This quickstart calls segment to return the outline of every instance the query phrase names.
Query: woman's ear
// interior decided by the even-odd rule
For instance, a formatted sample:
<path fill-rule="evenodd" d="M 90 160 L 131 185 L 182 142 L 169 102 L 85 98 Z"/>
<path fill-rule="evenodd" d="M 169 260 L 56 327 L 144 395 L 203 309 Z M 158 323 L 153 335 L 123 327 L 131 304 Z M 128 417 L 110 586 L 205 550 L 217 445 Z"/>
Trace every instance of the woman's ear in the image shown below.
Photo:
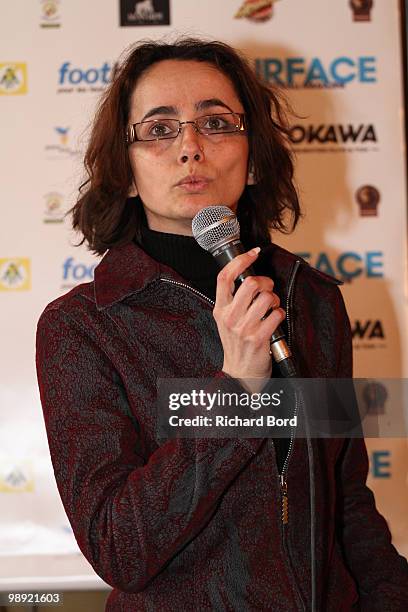
<path fill-rule="evenodd" d="M 128 197 L 134 197 L 138 195 L 138 193 L 134 180 L 132 180 L 128 193 Z"/>
<path fill-rule="evenodd" d="M 257 183 L 255 171 L 253 162 L 250 158 L 248 166 L 248 171 L 246 184 L 249 185 L 254 185 Z"/>

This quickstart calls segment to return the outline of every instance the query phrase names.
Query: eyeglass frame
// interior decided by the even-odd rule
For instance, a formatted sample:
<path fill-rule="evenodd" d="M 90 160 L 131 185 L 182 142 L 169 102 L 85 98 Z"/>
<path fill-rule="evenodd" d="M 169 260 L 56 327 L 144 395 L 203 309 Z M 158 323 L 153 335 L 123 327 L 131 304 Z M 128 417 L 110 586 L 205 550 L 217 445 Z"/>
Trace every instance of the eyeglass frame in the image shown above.
<path fill-rule="evenodd" d="M 181 125 L 191 124 L 193 125 L 197 133 L 208 136 L 215 136 L 217 133 L 206 134 L 199 129 L 196 122 L 199 119 L 206 117 L 214 117 L 222 115 L 236 115 L 239 119 L 239 125 L 237 130 L 225 132 L 219 132 L 218 135 L 223 134 L 232 134 L 246 132 L 247 127 L 246 124 L 246 118 L 245 113 L 231 112 L 225 113 L 216 113 L 208 115 L 203 115 L 193 120 L 182 122 L 174 118 L 170 119 L 179 123 L 177 134 L 174 136 L 161 137 L 145 140 L 138 139 L 136 133 L 136 126 L 146 123 L 158 123 L 164 119 L 156 119 L 134 123 L 129 125 L 126 129 L 125 138 L 126 143 L 128 146 L 137 142 L 155 142 L 163 140 L 174 140 L 181 134 Z"/>

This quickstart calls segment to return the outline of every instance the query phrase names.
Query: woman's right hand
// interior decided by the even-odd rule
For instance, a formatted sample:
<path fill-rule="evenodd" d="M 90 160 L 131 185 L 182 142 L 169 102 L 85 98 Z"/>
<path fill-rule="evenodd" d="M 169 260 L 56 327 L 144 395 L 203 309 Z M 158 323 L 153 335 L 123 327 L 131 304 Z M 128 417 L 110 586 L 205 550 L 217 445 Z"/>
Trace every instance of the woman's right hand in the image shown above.
<path fill-rule="evenodd" d="M 272 369 L 271 357 L 269 353 L 271 335 L 285 318 L 285 311 L 279 307 L 280 301 L 278 296 L 273 291 L 274 283 L 271 278 L 263 276 L 251 276 L 246 278 L 234 295 L 234 281 L 241 273 L 254 263 L 259 253 L 258 247 L 236 257 L 223 268 L 218 275 L 217 280 L 216 300 L 213 313 L 218 329 L 224 352 L 223 371 L 230 376 L 241 380 L 258 378 L 265 379 L 270 377 Z M 271 308 L 275 309 L 265 319 L 261 319 Z"/>

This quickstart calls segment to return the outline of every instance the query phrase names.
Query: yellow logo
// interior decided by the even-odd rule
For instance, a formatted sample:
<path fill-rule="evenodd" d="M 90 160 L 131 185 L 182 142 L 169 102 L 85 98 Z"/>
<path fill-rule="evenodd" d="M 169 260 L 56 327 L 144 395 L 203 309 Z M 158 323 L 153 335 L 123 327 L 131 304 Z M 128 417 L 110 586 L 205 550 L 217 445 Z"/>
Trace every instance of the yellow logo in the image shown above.
<path fill-rule="evenodd" d="M 236 13 L 234 17 L 239 19 L 244 17 L 253 21 L 266 21 L 272 17 L 274 1 L 275 2 L 278 0 L 244 0 Z"/>
<path fill-rule="evenodd" d="M 0 95 L 18 95 L 27 93 L 27 67 L 25 63 L 7 62 L 9 63 L 0 63 Z"/>
<path fill-rule="evenodd" d="M 11 460 L 1 461 L 0 470 L 0 493 L 11 493 L 30 492 L 34 491 L 34 477 L 30 463 L 26 460 L 15 462 Z"/>
<path fill-rule="evenodd" d="M 0 258 L 0 291 L 12 291 L 29 290 L 31 286 L 30 260 L 27 258 Z"/>

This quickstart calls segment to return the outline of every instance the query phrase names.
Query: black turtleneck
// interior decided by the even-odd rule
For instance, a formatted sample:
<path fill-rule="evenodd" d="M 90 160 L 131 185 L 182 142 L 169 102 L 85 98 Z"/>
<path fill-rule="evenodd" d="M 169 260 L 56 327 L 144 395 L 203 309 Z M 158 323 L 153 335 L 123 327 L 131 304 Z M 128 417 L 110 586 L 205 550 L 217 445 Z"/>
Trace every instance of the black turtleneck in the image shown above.
<path fill-rule="evenodd" d="M 216 285 L 216 278 L 219 271 L 219 267 L 212 255 L 200 247 L 193 237 L 167 233 L 153 230 L 142 224 L 141 231 L 141 246 L 146 253 L 158 262 L 165 264 L 172 268 L 196 288 L 211 299 L 215 301 Z"/>

